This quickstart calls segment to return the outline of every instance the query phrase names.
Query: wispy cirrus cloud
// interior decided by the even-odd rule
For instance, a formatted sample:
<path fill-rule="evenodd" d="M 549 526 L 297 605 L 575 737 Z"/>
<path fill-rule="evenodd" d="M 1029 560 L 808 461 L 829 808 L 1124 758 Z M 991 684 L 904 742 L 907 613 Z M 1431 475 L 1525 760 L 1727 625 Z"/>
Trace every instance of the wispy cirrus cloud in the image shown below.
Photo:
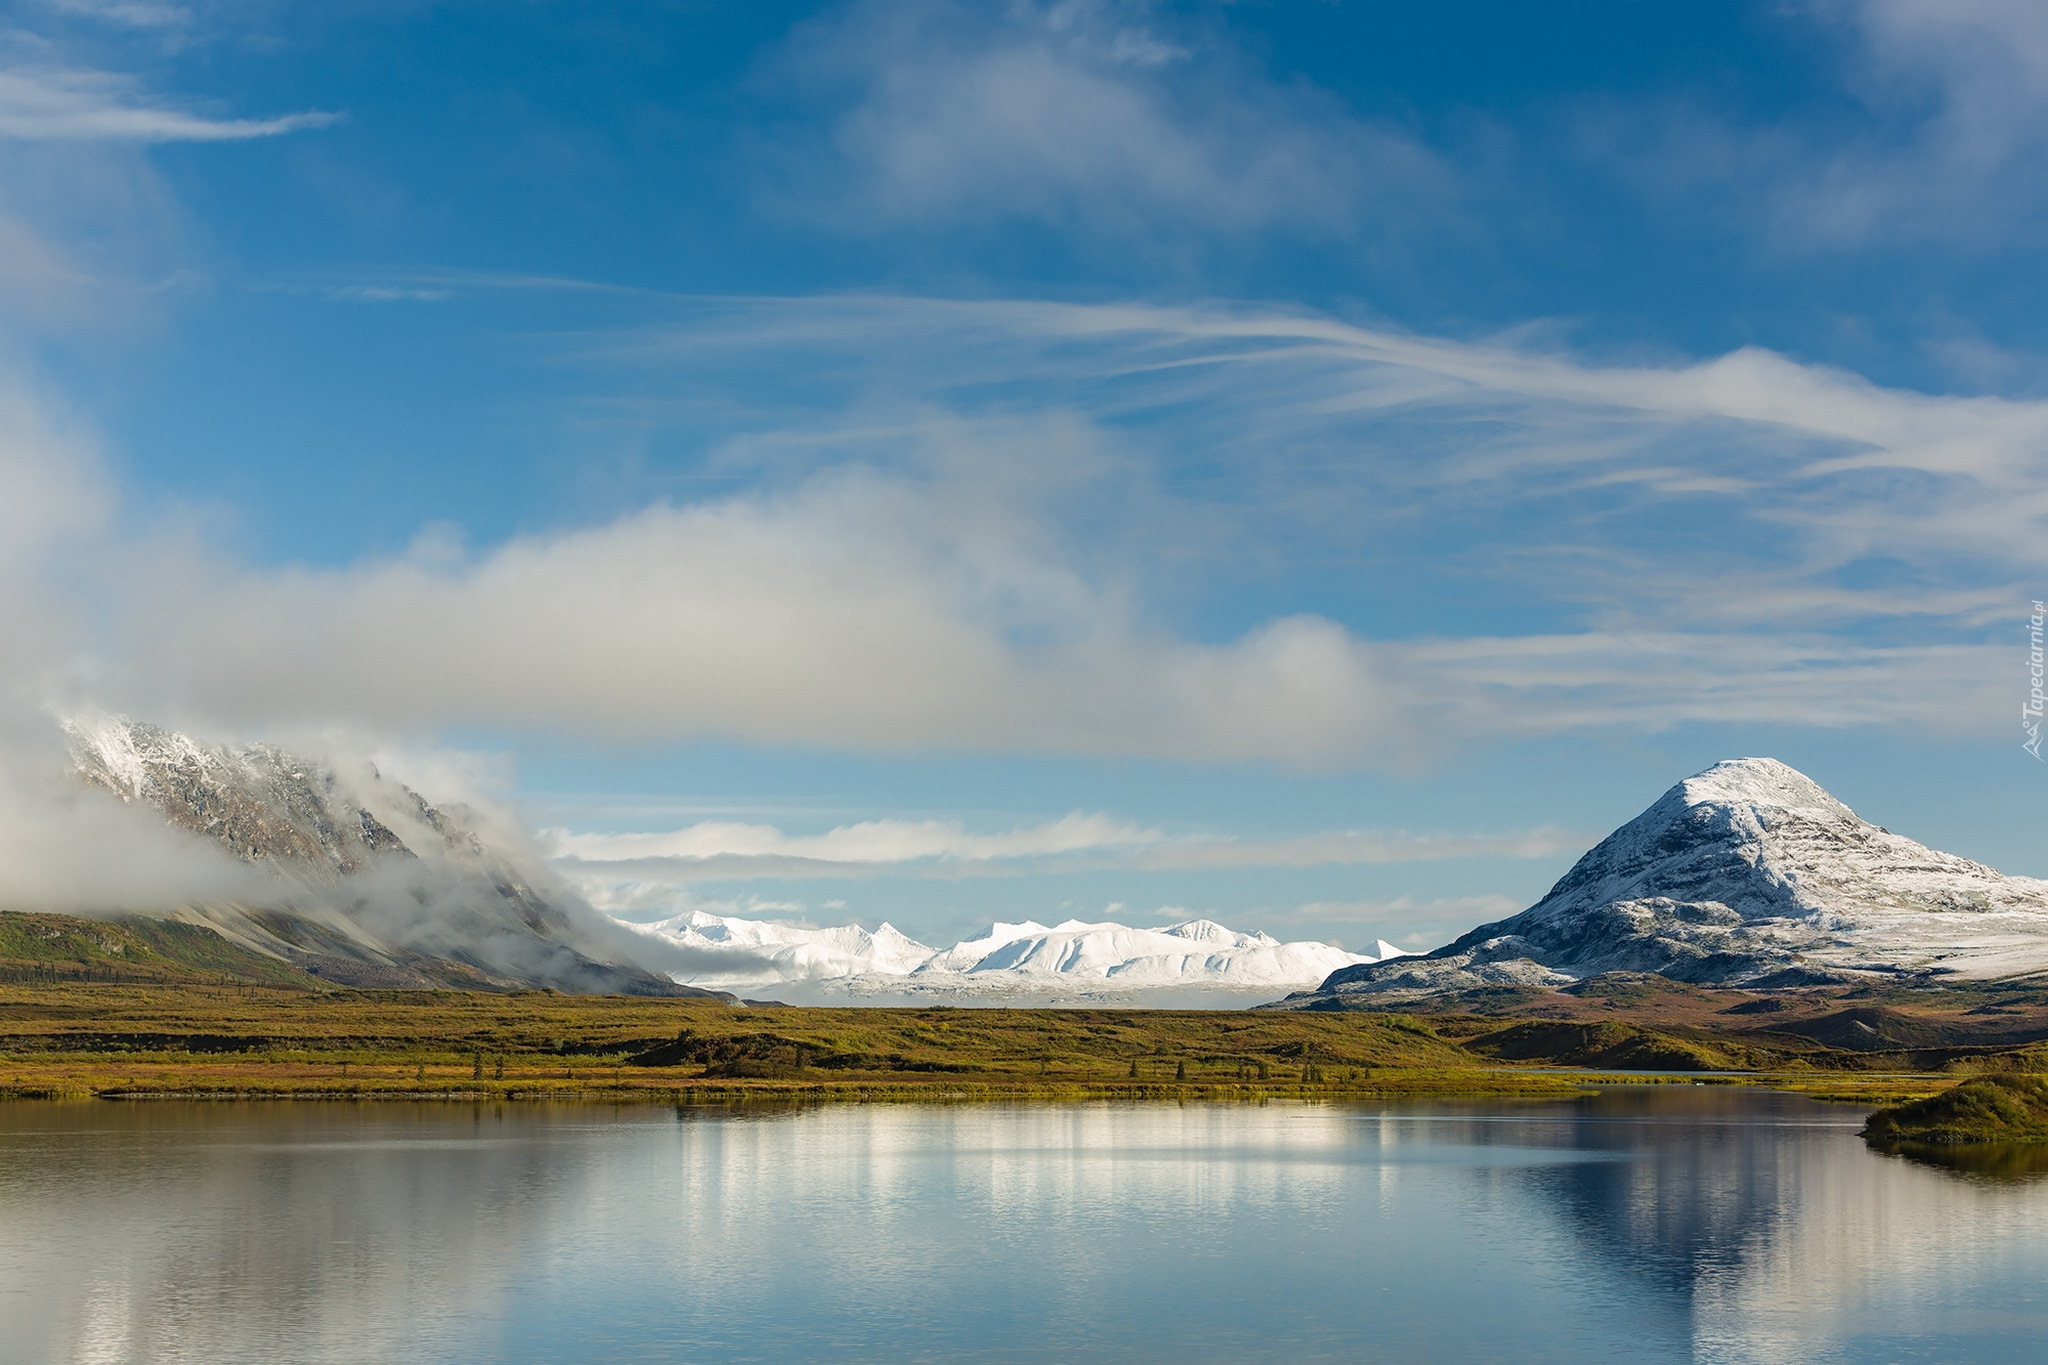
<path fill-rule="evenodd" d="M 397 728 L 477 723 L 637 740 L 711 736 L 878 751 L 1025 751 L 1343 766 L 1489 736 L 1665 728 L 1694 721 L 1981 726 L 2003 710 L 2003 623 L 2048 562 L 2048 403 L 1912 393 L 1756 349 L 1672 364 L 1605 364 L 1524 339 L 1435 339 L 1271 309 L 839 298 L 667 301 L 668 322 L 579 340 L 617 389 L 622 373 L 709 386 L 768 357 L 814 386 L 765 392 L 759 415 L 736 408 L 713 460 L 748 493 L 638 509 L 607 523 L 521 536 L 494 547 L 375 559 L 333 569 L 254 569 L 183 550 L 139 567 L 110 680 L 266 725 L 303 710 Z M 1190 630 L 1184 606 L 1248 570 L 1345 593 L 1330 609 Z M 1418 616 L 1407 600 L 1420 590 L 1440 605 Z"/>
<path fill-rule="evenodd" d="M 266 118 L 217 118 L 204 115 L 147 92 L 133 78 L 109 72 L 40 65 L 16 65 L 0 69 L 0 138 L 33 141 L 198 142 L 249 140 L 326 126 L 338 120 L 337 113 L 311 111 Z"/>
<path fill-rule="evenodd" d="M 840 405 L 865 385 L 869 358 L 918 375 L 917 398 L 965 413 L 999 414 L 1025 384 L 1142 463 L 1158 448 L 1157 496 L 1115 534 L 1158 571 L 1198 580 L 1225 565 L 1286 573 L 1289 553 L 1341 575 L 1359 603 L 1347 620 L 1380 696 L 1417 729 L 1499 733 L 1610 726 L 1657 729 L 1691 720 L 1975 724 L 1996 709 L 2002 640 L 1991 638 L 2048 564 L 2048 403 L 1914 393 L 1752 347 L 1698 362 L 1600 363 L 1530 338 L 1448 339 L 1362 326 L 1319 315 L 1241 308 L 844 298 L 701 301 L 685 323 L 611 338 L 605 363 L 642 363 L 651 377 L 776 351 L 843 385 L 815 395 L 783 444 L 754 436 L 742 448 L 763 459 L 888 461 L 885 437 L 831 430 Z M 1469 625 L 1409 624 L 1402 597 L 1438 576 L 1477 608 Z"/>

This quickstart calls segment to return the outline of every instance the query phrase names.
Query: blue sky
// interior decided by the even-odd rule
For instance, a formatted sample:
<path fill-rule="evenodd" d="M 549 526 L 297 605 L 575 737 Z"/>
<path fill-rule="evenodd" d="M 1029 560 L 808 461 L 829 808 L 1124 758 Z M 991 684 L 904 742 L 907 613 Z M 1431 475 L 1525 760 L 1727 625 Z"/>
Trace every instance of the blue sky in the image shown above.
<path fill-rule="evenodd" d="M 29 0 L 6 7 L 0 68 L 0 402 L 6 404 L 0 666 L 20 707 L 103 705 L 231 736 L 368 745 L 426 778 L 508 799 L 620 907 L 732 906 L 951 939 L 992 918 L 1204 915 L 1289 936 L 1424 946 L 1533 900 L 1590 840 L 1715 758 L 1766 752 L 1796 764 L 1880 823 L 2015 872 L 2047 876 L 2048 771 L 2021 750 L 2027 610 L 2048 588 L 2047 13 L 1990 0 L 1726 4 L 463 4 Z"/>

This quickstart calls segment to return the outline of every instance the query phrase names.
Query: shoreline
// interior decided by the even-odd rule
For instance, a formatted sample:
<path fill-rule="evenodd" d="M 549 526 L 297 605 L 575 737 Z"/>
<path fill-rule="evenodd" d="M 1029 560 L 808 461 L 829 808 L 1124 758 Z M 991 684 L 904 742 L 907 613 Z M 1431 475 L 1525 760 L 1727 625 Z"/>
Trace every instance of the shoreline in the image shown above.
<path fill-rule="evenodd" d="M 1720 1086 L 1797 1093 L 1825 1102 L 1879 1106 L 1933 1095 L 1956 1084 L 1956 1077 L 1819 1075 L 1809 1072 L 1699 1075 L 1682 1071 L 1625 1073 L 1561 1067 L 1440 1072 L 1423 1069 L 1371 1078 L 1360 1083 L 1136 1084 L 1102 1080 L 1020 1084 L 996 1080 L 892 1081 L 880 1079 L 740 1081 L 687 1078 L 611 1085 L 515 1083 L 432 1087 L 346 1083 L 306 1085 L 252 1083 L 185 1086 L 138 1084 L 132 1076 L 102 1086 L 0 1081 L 0 1102 L 226 1102 L 503 1104 L 564 1103 L 685 1107 L 745 1104 L 1100 1102 L 1259 1104 L 1274 1101 L 1329 1103 L 1415 1099 L 1567 1099 L 1623 1087 Z"/>

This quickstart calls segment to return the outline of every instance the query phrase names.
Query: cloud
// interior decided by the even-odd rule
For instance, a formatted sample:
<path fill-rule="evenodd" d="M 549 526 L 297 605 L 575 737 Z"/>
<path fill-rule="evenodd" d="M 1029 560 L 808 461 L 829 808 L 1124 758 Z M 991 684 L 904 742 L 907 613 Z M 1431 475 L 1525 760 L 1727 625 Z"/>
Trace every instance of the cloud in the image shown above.
<path fill-rule="evenodd" d="M 2034 243 L 2048 197 L 2033 169 L 2048 150 L 2048 12 L 2036 5 L 1995 0 L 1804 0 L 1779 7 L 1779 16 L 1802 26 L 1797 45 L 1810 51 L 1815 32 L 1832 48 L 1838 85 L 1829 98 L 1801 101 L 1796 113 L 1773 120 L 1745 119 L 1681 96 L 1608 105 L 1579 119 L 1583 149 L 1661 197 L 1673 195 L 1689 214 L 1736 215 L 1762 230 L 1773 247 L 1798 253 L 1860 251 L 1917 243 L 1968 243 L 1977 249 Z"/>
<path fill-rule="evenodd" d="M 83 17 L 137 29 L 173 29 L 189 23 L 193 16 L 189 8 L 156 0 L 40 0 L 44 7 L 62 15 Z"/>
<path fill-rule="evenodd" d="M 1091 583 L 1034 541 L 1039 529 L 966 485 L 918 484 L 852 472 L 819 478 L 782 497 L 751 496 L 687 507 L 656 506 L 600 528 L 516 539 L 472 561 L 388 559 L 341 570 L 245 571 L 170 552 L 137 573 L 126 623 L 137 690 L 247 717 L 340 715 L 391 728 L 480 722 L 619 741 L 710 736 L 894 750 L 973 748 L 1302 760 L 1363 747 L 1386 716 L 1363 649 L 1339 628 L 1308 616 L 1275 619 L 1226 644 L 1181 641 L 1139 628 L 1113 588 Z"/>
<path fill-rule="evenodd" d="M 0 70 L 0 138 L 35 141 L 124 141 L 128 142 L 233 141 L 266 137 L 332 124 L 339 115 L 322 112 L 305 112 L 264 119 L 215 119 L 180 109 L 142 91 L 131 78 L 108 72 L 17 64 Z"/>
<path fill-rule="evenodd" d="M 11 708 L 31 704 L 67 670 L 87 644 L 78 619 L 79 598 L 65 591 L 67 572 L 82 554 L 89 555 L 103 546 L 116 499 L 89 435 L 46 396 L 18 377 L 0 372 L 0 528 L 0 730 Z"/>
<path fill-rule="evenodd" d="M 834 435 L 847 395 L 913 373 L 921 402 L 948 404 L 965 431 L 1029 390 L 1150 468 L 1155 482 L 1135 499 L 1113 531 L 1093 498 L 1101 536 L 1142 565 L 1127 593 L 1141 600 L 1306 565 L 1362 601 L 1345 631 L 1398 720 L 1376 737 L 1540 732 L 1603 726 L 1655 729 L 1689 720 L 1978 725 L 2000 710 L 2011 613 L 2048 571 L 2048 403 L 1913 393 L 1752 347 L 1696 362 L 1604 364 L 1526 340 L 1433 338 L 1274 309 L 842 298 L 706 301 L 683 323 L 611 339 L 602 355 L 614 367 L 639 359 L 651 375 L 737 368 L 766 355 L 840 385 L 782 406 L 788 441 L 749 443 L 772 458 L 884 460 L 878 440 Z M 1426 630 L 1373 631 L 1373 614 L 1404 618 L 1402 583 L 1471 605 L 1469 619 L 1434 611 Z"/>
<path fill-rule="evenodd" d="M 150 91 L 136 78 L 67 63 L 62 45 L 16 32 L 0 35 L 0 326 L 3 346 L 74 329 L 131 329 L 161 309 L 165 300 L 202 277 L 193 267 L 194 236 L 178 201 L 151 163 L 151 149 L 161 143 L 247 141 L 331 123 L 334 115 L 307 112 L 266 119 L 221 118 Z"/>
<path fill-rule="evenodd" d="M 1820 240 L 1849 244 L 1873 237 L 1981 237 L 2033 221 L 2044 203 L 2031 169 L 2048 148 L 2048 10 L 1999 0 L 1836 0 L 1811 6 L 1814 14 L 1849 37 L 1852 86 L 1865 102 L 1873 121 L 1861 134 L 1844 138 L 1824 157 L 1818 174 L 1803 174 L 1785 184 L 1782 211 L 1796 227 Z"/>
<path fill-rule="evenodd" d="M 511 540 L 473 552 L 428 540 L 417 553 L 328 569 L 247 567 L 178 544 L 122 560 L 121 613 L 100 675 L 124 709 L 211 714 L 244 729 L 333 716 L 396 731 L 476 724 L 636 744 L 705 737 L 886 752 L 1005 751 L 1342 766 L 1497 736 L 1717 722 L 1985 726 L 2007 709 L 2010 620 L 2048 567 L 2048 403 L 1907 393 L 1756 349 L 1667 365 L 1602 364 L 1523 342 L 1421 337 L 1274 310 L 844 299 L 717 301 L 692 322 L 605 340 L 610 374 L 638 365 L 703 384 L 759 364 L 829 376 L 842 388 L 781 395 L 712 458 L 754 491 Z M 1250 567 L 1279 584 L 1337 583 L 1359 603 L 1350 620 L 1296 612 L 1204 631 L 1188 610 Z M 1383 631 L 1374 616 L 1404 617 L 1410 584 L 1472 605 Z M 918 385 L 877 405 L 865 365 Z"/>
<path fill-rule="evenodd" d="M 873 0 L 799 29 L 779 70 L 785 86 L 825 107 L 825 142 L 785 149 L 783 205 L 841 229 L 947 228 L 1017 222 L 1108 231 L 1113 236 L 1256 231 L 1327 234 L 1355 229 L 1365 209 L 1443 202 L 1455 192 L 1452 174 L 1438 158 L 1398 131 L 1361 122 L 1321 91 L 1277 84 L 1235 58 L 1226 44 L 1182 24 L 1168 32 L 1151 7 L 1108 3 L 961 5 L 916 0 Z"/>
<path fill-rule="evenodd" d="M 131 808 L 74 782 L 54 728 L 17 713 L 0 718 L 0 909 L 95 914 L 116 911 L 166 912 L 197 903 L 278 898 L 283 890 L 276 881 L 237 862 L 215 846 L 168 827 L 154 812 Z"/>
<path fill-rule="evenodd" d="M 585 861 L 776 856 L 831 863 L 888 864 L 931 859 L 980 861 L 1033 857 L 1093 848 L 1157 842 L 1165 836 L 1103 815 L 1075 813 L 1051 823 L 992 834 L 970 833 L 957 821 L 872 820 L 837 827 L 822 835 L 792 836 L 772 825 L 706 821 L 671 831 L 623 833 L 579 833 L 559 830 L 549 833 L 553 853 Z"/>
<path fill-rule="evenodd" d="M 1281 839 L 1248 839 L 1210 835 L 1173 835 L 1102 815 L 1076 812 L 1056 821 L 994 833 L 972 833 L 957 821 L 876 820 L 841 826 L 819 835 L 791 835 L 772 825 L 706 821 L 670 831 L 618 833 L 546 831 L 542 841 L 558 868 L 581 883 L 655 886 L 746 878 L 836 878 L 894 874 L 946 878 L 1109 870 L 1166 871 L 1282 868 L 1382 864 L 1492 857 L 1541 858 L 1579 851 L 1594 841 L 1582 833 L 1550 829 L 1494 834 L 1416 834 L 1394 831 L 1335 831 Z"/>

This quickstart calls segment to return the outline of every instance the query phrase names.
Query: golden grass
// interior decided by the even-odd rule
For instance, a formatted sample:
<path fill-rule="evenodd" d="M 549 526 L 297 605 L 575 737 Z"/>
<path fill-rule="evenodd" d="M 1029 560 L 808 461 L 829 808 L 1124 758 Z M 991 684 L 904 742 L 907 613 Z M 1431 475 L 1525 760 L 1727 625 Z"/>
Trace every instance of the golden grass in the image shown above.
<path fill-rule="evenodd" d="M 1372 1014 L 1064 1009 L 739 1009 L 709 1001 L 523 993 L 300 991 L 247 986 L 61 983 L 0 985 L 0 1097 L 255 1097 L 568 1099 L 688 1103 L 770 1098 L 888 1100 L 1043 1098 L 1259 1099 L 1479 1095 L 1561 1096 L 1598 1084 L 1650 1079 L 1576 1070 L 1524 1055 L 1506 1061 L 1467 1046 L 1500 1029 L 1503 1021 Z M 1849 1102 L 1882 1103 L 1934 1092 L 1939 1079 L 1803 1069 L 1711 1078 L 1711 1083 L 1771 1084 Z"/>

